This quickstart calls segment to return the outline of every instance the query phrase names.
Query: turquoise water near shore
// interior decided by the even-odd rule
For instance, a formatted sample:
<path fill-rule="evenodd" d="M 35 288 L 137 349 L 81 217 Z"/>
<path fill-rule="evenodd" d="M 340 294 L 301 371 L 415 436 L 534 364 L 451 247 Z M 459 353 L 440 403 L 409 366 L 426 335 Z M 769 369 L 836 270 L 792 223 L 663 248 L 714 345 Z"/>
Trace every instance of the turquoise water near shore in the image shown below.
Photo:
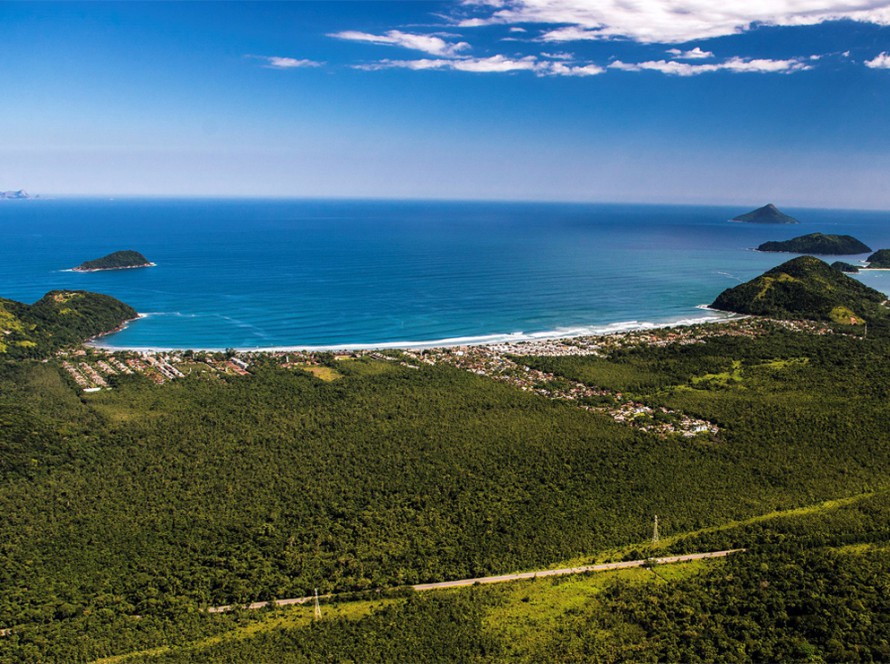
<path fill-rule="evenodd" d="M 0 202 L 0 296 L 32 303 L 51 288 L 84 289 L 110 294 L 132 305 L 145 316 L 103 342 L 114 347 L 165 348 L 256 348 L 403 345 L 407 342 L 477 341 L 577 334 L 716 317 L 697 307 L 712 301 L 721 290 L 752 277 L 792 256 L 751 251 L 760 243 L 818 231 L 853 234 L 874 249 L 890 247 L 890 212 L 783 209 L 803 222 L 790 227 L 728 223 L 742 208 L 486 202 L 279 200 L 44 199 Z M 158 265 L 152 268 L 92 273 L 71 273 L 68 268 L 119 249 L 139 250 Z M 867 272 L 858 278 L 881 291 L 890 292 L 890 272 Z M 854 262 L 866 255 L 843 258 Z"/>

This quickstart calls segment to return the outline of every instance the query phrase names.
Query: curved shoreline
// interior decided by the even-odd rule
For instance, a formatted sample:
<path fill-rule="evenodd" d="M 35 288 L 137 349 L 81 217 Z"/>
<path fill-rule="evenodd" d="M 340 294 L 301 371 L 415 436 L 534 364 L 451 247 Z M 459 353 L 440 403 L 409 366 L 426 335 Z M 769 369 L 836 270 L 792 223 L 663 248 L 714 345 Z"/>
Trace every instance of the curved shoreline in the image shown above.
<path fill-rule="evenodd" d="M 166 352 L 190 350 L 204 352 L 220 352 L 231 349 L 241 353 L 274 353 L 303 351 L 310 352 L 415 349 L 432 348 L 446 348 L 466 346 L 484 346 L 509 343 L 540 342 L 596 336 L 605 336 L 630 332 L 726 322 L 748 318 L 744 315 L 712 309 L 706 305 L 698 305 L 697 309 L 709 312 L 713 315 L 696 318 L 686 318 L 670 321 L 657 322 L 637 321 L 623 321 L 597 326 L 577 327 L 538 332 L 495 333 L 486 335 L 455 337 L 423 341 L 400 340 L 387 342 L 353 343 L 322 345 L 300 345 L 241 347 L 146 346 L 116 345 L 97 341 L 99 337 L 88 342 L 89 346 L 112 352 L 120 351 L 147 352 Z M 121 330 L 114 330 L 101 337 L 113 334 Z M 145 318 L 147 314 L 139 314 L 138 318 Z"/>

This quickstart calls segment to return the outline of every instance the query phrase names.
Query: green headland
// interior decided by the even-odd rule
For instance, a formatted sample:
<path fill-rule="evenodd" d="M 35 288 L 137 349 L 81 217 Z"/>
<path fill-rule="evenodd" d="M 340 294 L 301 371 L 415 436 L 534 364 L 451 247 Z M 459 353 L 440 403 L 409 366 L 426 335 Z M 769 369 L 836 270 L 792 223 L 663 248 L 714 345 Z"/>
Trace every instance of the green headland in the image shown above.
<path fill-rule="evenodd" d="M 48 293 L 35 303 L 31 305 L 0 298 L 0 358 L 10 358 L 45 357 L 63 346 L 80 343 L 88 339 L 115 329 L 138 315 L 135 309 L 110 296 L 84 291 L 67 291 L 57 290 Z"/>
<path fill-rule="evenodd" d="M 812 256 L 802 256 L 782 264 L 747 282 L 726 290 L 720 294 L 711 306 L 716 309 L 738 313 L 785 319 L 804 319 L 844 324 L 858 324 L 886 319 L 888 312 L 885 295 L 834 269 L 824 262 Z"/>

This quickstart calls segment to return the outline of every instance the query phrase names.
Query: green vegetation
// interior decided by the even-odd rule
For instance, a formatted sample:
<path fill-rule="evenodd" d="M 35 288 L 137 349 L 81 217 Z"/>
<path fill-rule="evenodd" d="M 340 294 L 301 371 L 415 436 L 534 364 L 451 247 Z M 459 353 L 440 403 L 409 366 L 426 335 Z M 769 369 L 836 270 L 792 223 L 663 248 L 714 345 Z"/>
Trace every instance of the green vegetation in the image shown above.
<path fill-rule="evenodd" d="M 784 263 L 745 283 L 722 292 L 711 306 L 717 309 L 739 313 L 790 319 L 808 319 L 846 325 L 855 325 L 869 322 L 886 321 L 887 308 L 883 304 L 886 299 L 885 295 L 835 270 L 819 259 L 809 256 L 803 256 Z"/>
<path fill-rule="evenodd" d="M 781 212 L 772 203 L 747 213 L 734 217 L 731 221 L 766 224 L 798 224 L 798 220 Z"/>
<path fill-rule="evenodd" d="M 852 236 L 846 235 L 828 235 L 820 233 L 814 233 L 794 238 L 786 241 L 771 241 L 763 243 L 757 247 L 757 251 L 772 252 L 786 252 L 806 254 L 831 255 L 846 255 L 866 253 L 872 251 L 869 247 Z"/>
<path fill-rule="evenodd" d="M 444 365 L 410 369 L 392 361 L 324 359 L 340 377 L 330 381 L 256 357 L 249 376 L 194 374 L 158 387 L 142 376 L 122 376 L 114 390 L 79 396 L 54 361 L 0 362 L 0 628 L 13 628 L 0 642 L 0 661 L 82 662 L 134 653 L 129 662 L 226 661 L 558 661 L 886 659 L 889 495 L 890 335 L 878 324 L 868 334 L 807 334 L 776 327 L 757 336 L 715 336 L 689 345 L 641 345 L 615 350 L 610 356 L 522 357 L 524 364 L 716 422 L 722 430 L 714 440 L 660 439 L 587 411 Z M 373 592 L 377 588 L 550 567 L 569 560 L 620 559 L 740 547 L 751 552 L 725 561 L 423 594 Z M 306 595 L 319 592 L 360 592 L 359 602 L 323 606 L 324 620 L 310 622 L 311 607 L 210 615 L 202 610 L 210 605 Z M 663 538 L 656 548 L 646 543 L 657 513 Z"/>
<path fill-rule="evenodd" d="M 120 661 L 143 664 L 247 662 L 270 660 L 288 662 L 345 661 L 422 661 L 537 662 L 591 661 L 604 662 L 715 661 L 885 661 L 890 653 L 890 556 L 890 496 L 885 492 L 838 503 L 827 503 L 722 529 L 723 540 L 746 539 L 751 550 L 725 559 L 479 587 L 436 593 L 322 605 L 324 619 L 313 623 L 309 606 L 266 612 L 247 624 L 232 624 L 226 633 L 154 652 L 138 652 Z"/>
<path fill-rule="evenodd" d="M 831 264 L 831 268 L 845 273 L 858 273 L 861 267 L 846 262 L 840 261 L 836 261 Z"/>
<path fill-rule="evenodd" d="M 890 249 L 879 249 L 868 257 L 867 260 L 869 268 L 880 269 L 890 269 Z"/>
<path fill-rule="evenodd" d="M 51 291 L 31 306 L 10 300 L 0 298 L 0 358 L 44 357 L 61 347 L 82 342 L 97 335 L 111 331 L 138 315 L 134 309 L 110 296 L 82 291 Z"/>
<path fill-rule="evenodd" d="M 101 258 L 85 261 L 73 269 L 76 271 L 87 271 L 108 270 L 150 266 L 153 264 L 140 253 L 132 250 L 115 251 Z"/>

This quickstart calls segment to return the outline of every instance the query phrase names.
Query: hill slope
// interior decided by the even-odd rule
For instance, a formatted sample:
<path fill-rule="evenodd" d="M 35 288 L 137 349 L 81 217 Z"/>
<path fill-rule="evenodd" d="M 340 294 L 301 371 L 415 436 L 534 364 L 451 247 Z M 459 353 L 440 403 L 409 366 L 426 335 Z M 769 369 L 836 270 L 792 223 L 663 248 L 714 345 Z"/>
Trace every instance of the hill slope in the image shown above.
<path fill-rule="evenodd" d="M 833 269 L 821 260 L 811 256 L 803 256 L 791 260 L 768 271 L 755 279 L 723 291 L 711 306 L 717 309 L 739 313 L 784 318 L 798 318 L 838 323 L 857 324 L 886 316 L 887 309 L 883 304 L 886 299 L 885 295 Z"/>
<path fill-rule="evenodd" d="M 731 221 L 750 223 L 771 224 L 794 224 L 801 223 L 796 219 L 783 213 L 771 203 L 762 207 L 747 213 L 734 217 Z"/>
<path fill-rule="evenodd" d="M 848 255 L 866 253 L 872 251 L 869 247 L 857 239 L 849 235 L 828 235 L 820 233 L 814 233 L 783 241 L 772 241 L 763 243 L 757 247 L 757 251 L 775 252 L 807 253 L 825 255 Z"/>
<path fill-rule="evenodd" d="M 890 268 L 890 249 L 879 249 L 867 258 L 868 266 L 869 268 L 878 269 L 886 269 Z"/>
<path fill-rule="evenodd" d="M 136 310 L 111 296 L 82 291 L 51 291 L 31 306 L 11 300 L 0 298 L 0 358 L 42 357 L 64 345 L 78 343 L 97 335 L 113 330 L 125 322 L 138 316 Z"/>

